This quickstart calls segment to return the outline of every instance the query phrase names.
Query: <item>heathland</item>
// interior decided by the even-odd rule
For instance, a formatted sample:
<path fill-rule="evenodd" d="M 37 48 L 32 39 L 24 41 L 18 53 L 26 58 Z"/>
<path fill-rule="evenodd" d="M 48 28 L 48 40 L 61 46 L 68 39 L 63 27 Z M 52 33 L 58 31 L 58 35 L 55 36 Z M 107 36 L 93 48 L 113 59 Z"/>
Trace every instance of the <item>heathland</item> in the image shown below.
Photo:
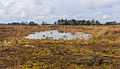
<path fill-rule="evenodd" d="M 3 69 L 17 69 L 15 68 L 20 69 L 28 68 L 35 69 L 120 69 L 120 27 L 119 25 L 103 26 L 104 25 L 99 26 L 93 25 L 95 26 L 59 26 L 55 25 L 57 26 L 0 26 L 0 68 Z M 43 31 L 47 31 L 50 30 L 57 30 L 61 32 L 69 32 L 73 34 L 76 32 L 82 32 L 93 35 L 90 38 L 86 40 L 82 39 L 68 40 L 59 40 L 41 39 L 43 40 L 37 39 L 38 40 L 32 39 L 25 39 L 25 37 L 32 33 L 37 32 Z"/>

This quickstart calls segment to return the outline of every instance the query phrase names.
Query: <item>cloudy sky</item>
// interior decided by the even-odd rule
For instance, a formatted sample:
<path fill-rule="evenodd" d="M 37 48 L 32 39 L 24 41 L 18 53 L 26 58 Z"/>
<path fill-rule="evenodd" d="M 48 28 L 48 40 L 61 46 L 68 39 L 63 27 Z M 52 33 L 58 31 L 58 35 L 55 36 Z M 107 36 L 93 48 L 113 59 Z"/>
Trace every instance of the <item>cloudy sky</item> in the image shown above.
<path fill-rule="evenodd" d="M 46 21 L 50 23 L 51 23 L 57 20 L 58 19 L 64 18 L 65 19 L 74 19 L 72 18 L 79 19 L 94 19 L 102 21 L 100 22 L 113 21 L 120 21 L 120 0 L 0 0 L 0 22 L 5 22 L 5 23 L 9 22 L 18 21 L 30 21 L 32 20 L 39 23 L 42 21 Z"/>

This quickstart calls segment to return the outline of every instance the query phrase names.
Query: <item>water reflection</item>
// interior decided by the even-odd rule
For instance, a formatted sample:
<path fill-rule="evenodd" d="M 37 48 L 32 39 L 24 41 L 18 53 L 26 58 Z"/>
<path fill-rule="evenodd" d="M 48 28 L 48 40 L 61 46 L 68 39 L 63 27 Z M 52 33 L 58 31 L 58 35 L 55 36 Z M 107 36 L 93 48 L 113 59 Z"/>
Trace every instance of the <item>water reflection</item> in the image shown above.
<path fill-rule="evenodd" d="M 74 35 L 68 32 L 60 32 L 57 30 L 53 30 L 49 31 L 36 32 L 33 34 L 31 34 L 24 38 L 33 39 L 46 39 L 59 40 L 61 39 L 66 40 L 80 39 L 87 39 L 91 37 L 91 35 L 90 34 L 86 34 L 81 32 L 75 32 L 75 34 Z"/>

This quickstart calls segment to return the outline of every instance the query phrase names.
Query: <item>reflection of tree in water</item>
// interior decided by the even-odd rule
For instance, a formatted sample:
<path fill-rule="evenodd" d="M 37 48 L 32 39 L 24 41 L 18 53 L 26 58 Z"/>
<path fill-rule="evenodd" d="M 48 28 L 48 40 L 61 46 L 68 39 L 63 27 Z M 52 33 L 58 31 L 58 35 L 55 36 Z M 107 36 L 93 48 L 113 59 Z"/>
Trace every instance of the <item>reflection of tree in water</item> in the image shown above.
<path fill-rule="evenodd" d="M 65 36 L 64 34 L 63 38 L 67 38 L 66 34 Z"/>

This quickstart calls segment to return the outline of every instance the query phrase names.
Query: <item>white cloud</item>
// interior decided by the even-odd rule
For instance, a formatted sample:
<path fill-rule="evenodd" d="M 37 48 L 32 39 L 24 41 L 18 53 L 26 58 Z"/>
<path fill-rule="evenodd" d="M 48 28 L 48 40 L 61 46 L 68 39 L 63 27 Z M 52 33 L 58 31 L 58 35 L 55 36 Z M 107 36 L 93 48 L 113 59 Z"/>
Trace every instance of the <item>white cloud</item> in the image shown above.
<path fill-rule="evenodd" d="M 3 15 L 4 14 L 4 10 L 0 9 L 0 15 Z"/>
<path fill-rule="evenodd" d="M 105 15 L 107 14 L 103 15 L 103 18 L 106 19 L 113 19 L 114 14 L 110 15 Z"/>
<path fill-rule="evenodd" d="M 93 8 L 102 8 L 112 6 L 115 4 L 119 4 L 120 2 L 120 0 L 80 0 L 80 5 L 85 8 L 90 8 L 88 9 Z"/>
<path fill-rule="evenodd" d="M 20 16 L 21 18 L 22 16 L 22 18 L 26 16 L 25 12 L 22 12 Z"/>
<path fill-rule="evenodd" d="M 45 18 L 45 16 L 35 16 L 34 18 L 35 20 L 40 19 L 40 20 Z"/>
<path fill-rule="evenodd" d="M 5 7 L 9 5 L 9 3 L 13 1 L 14 0 L 0 0 L 0 2 L 4 7 L 5 5 Z"/>
<path fill-rule="evenodd" d="M 120 4 L 119 6 L 120 0 L 0 0 L 0 15 L 4 15 L 0 18 L 2 21 L 19 20 L 21 18 L 28 20 L 33 20 L 38 21 L 38 22 L 43 20 L 48 21 L 52 21 L 52 22 L 58 19 L 64 18 L 65 20 L 66 18 L 70 19 L 74 18 L 79 19 L 90 19 L 94 18 L 98 20 L 105 21 L 106 19 L 108 20 L 112 19 L 119 20 L 120 18 Z M 117 14 L 117 15 L 115 14 L 116 12 Z"/>
<path fill-rule="evenodd" d="M 106 19 L 108 18 L 108 15 L 103 15 L 103 18 Z"/>

